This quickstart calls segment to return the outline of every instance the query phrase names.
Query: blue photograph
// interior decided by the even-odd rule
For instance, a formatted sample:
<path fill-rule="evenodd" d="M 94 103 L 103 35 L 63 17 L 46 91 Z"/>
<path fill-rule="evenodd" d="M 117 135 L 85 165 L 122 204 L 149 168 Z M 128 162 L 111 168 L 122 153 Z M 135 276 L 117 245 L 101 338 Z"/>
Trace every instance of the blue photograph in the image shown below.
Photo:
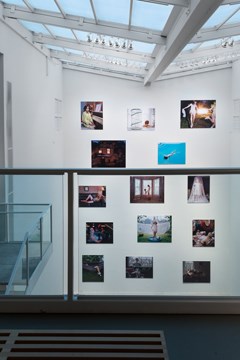
<path fill-rule="evenodd" d="M 166 165 L 173 164 L 185 164 L 186 162 L 186 144 L 184 143 L 159 143 L 158 146 L 158 164 L 162 164 Z"/>

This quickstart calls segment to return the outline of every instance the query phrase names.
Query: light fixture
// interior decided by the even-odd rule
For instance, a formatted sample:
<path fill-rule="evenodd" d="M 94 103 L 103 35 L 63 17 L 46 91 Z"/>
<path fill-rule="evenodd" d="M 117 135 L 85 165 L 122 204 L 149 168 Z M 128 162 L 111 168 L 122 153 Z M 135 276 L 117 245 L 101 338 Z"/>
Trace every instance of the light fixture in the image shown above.
<path fill-rule="evenodd" d="M 233 47 L 234 43 L 234 39 L 230 38 L 228 40 L 228 46 Z"/>
<path fill-rule="evenodd" d="M 99 39 L 100 38 L 96 37 L 95 42 L 97 44 L 99 44 Z"/>
<path fill-rule="evenodd" d="M 109 47 L 113 47 L 113 43 L 110 39 L 109 42 Z"/>
<path fill-rule="evenodd" d="M 228 47 L 227 46 L 227 40 L 225 39 L 223 39 L 221 43 L 221 46 L 224 48 Z"/>
<path fill-rule="evenodd" d="M 133 47 L 132 42 L 130 42 L 128 48 L 129 50 L 133 50 Z"/>
<path fill-rule="evenodd" d="M 120 46 L 118 42 L 119 41 L 115 41 L 115 48 L 119 48 Z"/>
<path fill-rule="evenodd" d="M 87 42 L 90 43 L 92 42 L 92 40 L 90 35 L 87 35 Z"/>
<path fill-rule="evenodd" d="M 122 49 L 126 49 L 126 42 L 124 41 L 122 45 Z"/>

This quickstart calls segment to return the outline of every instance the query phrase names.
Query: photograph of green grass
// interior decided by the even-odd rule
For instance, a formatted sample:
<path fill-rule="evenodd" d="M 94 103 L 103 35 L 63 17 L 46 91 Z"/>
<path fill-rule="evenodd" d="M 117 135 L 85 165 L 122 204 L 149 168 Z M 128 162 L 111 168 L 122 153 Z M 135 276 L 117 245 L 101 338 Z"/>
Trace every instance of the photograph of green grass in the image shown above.
<path fill-rule="evenodd" d="M 82 258 L 82 281 L 85 282 L 103 282 L 104 280 L 104 256 L 102 255 L 83 255 Z"/>
<path fill-rule="evenodd" d="M 172 216 L 167 215 L 163 216 L 155 216 L 139 215 L 137 218 L 137 230 L 138 242 L 143 243 L 152 243 L 156 242 L 167 243 L 172 243 Z"/>

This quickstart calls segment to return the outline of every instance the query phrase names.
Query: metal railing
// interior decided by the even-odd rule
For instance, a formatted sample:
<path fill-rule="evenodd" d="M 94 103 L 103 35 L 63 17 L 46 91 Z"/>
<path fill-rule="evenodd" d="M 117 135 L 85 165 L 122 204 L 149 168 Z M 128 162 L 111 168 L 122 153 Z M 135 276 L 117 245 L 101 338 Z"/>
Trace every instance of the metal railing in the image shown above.
<path fill-rule="evenodd" d="M 74 294 L 74 194 L 74 175 L 91 175 L 101 177 L 102 175 L 121 176 L 135 176 L 166 175 L 170 176 L 183 175 L 240 175 L 240 168 L 182 168 L 166 169 L 48 169 L 0 169 L 0 175 L 65 175 L 67 178 L 67 216 L 68 220 L 67 239 L 67 293 L 62 296 L 51 296 L 17 297 L 7 297 L 0 300 L 2 311 L 33 312 L 63 312 L 74 313 L 76 312 L 115 313 L 205 313 L 212 314 L 223 313 L 227 314 L 234 313 L 240 314 L 240 297 L 236 296 L 160 296 L 126 296 L 112 295 L 80 296 L 76 297 Z"/>

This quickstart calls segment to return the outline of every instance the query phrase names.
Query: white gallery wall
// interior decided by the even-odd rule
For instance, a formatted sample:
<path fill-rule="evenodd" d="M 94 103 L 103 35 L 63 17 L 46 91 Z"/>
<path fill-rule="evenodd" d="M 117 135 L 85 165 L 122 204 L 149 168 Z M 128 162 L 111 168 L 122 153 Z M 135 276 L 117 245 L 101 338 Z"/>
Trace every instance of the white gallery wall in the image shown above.
<path fill-rule="evenodd" d="M 232 107 L 232 85 L 231 68 L 219 71 L 214 71 L 197 75 L 182 77 L 155 83 L 148 87 L 144 87 L 141 83 L 88 74 L 70 70 L 63 70 L 64 126 L 64 166 L 90 168 L 91 164 L 91 140 L 126 140 L 126 167 L 131 168 L 163 168 L 157 162 L 157 147 L 159 142 L 186 142 L 186 165 L 176 165 L 180 167 L 214 167 L 229 166 L 231 162 L 231 152 L 230 147 Z M 180 129 L 180 100 L 201 99 L 205 100 L 216 99 L 217 111 L 216 129 Z M 127 109 L 136 107 L 154 107 L 156 111 L 156 129 L 152 131 L 127 131 Z M 81 130 L 80 121 L 80 101 L 103 101 L 103 130 Z"/>
<path fill-rule="evenodd" d="M 62 150 L 62 131 L 56 123 L 55 112 L 55 99 L 62 100 L 62 67 L 60 63 L 54 62 L 49 60 L 42 54 L 8 27 L 4 23 L 0 22 L 0 52 L 4 57 L 4 84 L 5 90 L 7 82 L 12 83 L 12 118 L 13 140 L 13 167 L 61 167 L 63 155 Z"/>
<path fill-rule="evenodd" d="M 75 292 L 83 295 L 106 294 L 111 295 L 122 294 L 182 295 L 239 296 L 240 292 L 236 279 L 238 264 L 236 256 L 239 250 L 238 239 L 236 235 L 236 215 L 239 211 L 237 204 L 239 198 L 237 184 L 239 178 L 228 176 L 210 176 L 210 202 L 206 204 L 187 204 L 187 176 L 165 176 L 165 204 L 130 204 L 130 176 L 110 177 L 79 176 L 75 190 L 75 209 L 78 214 L 75 219 L 78 226 L 75 230 L 76 239 L 75 248 Z M 231 167 L 234 150 L 232 141 L 236 134 L 233 128 L 232 69 L 223 70 L 162 81 L 145 87 L 140 83 L 75 72 L 71 70 L 64 70 L 63 87 L 65 128 L 64 157 L 65 166 L 81 168 L 91 168 L 91 140 L 126 140 L 126 168 L 164 168 L 157 163 L 157 145 L 161 142 L 186 142 L 186 165 L 170 165 L 174 168 Z M 216 128 L 206 129 L 180 129 L 180 100 L 211 99 L 216 100 L 217 115 Z M 151 216 L 172 215 L 172 242 L 168 244 L 142 244 L 137 242 L 137 215 L 146 215 Z M 127 108 L 155 107 L 156 111 L 156 131 L 127 131 Z M 214 219 L 216 224 L 215 233 L 215 248 L 193 248 L 192 243 L 192 223 L 193 219 Z M 81 130 L 80 121 L 80 101 L 103 101 L 103 130 Z M 78 187 L 82 186 L 97 185 L 106 185 L 107 205 L 104 209 L 78 208 Z M 184 284 L 182 278 L 182 269 L 183 261 L 211 261 L 211 282 L 206 284 Z M 126 279 L 125 260 L 127 256 L 139 257 L 144 256 L 153 257 L 153 279 Z M 114 234 L 113 244 L 86 244 L 86 222 L 113 222 Z M 104 283 L 82 282 L 82 255 L 104 255 Z"/>

